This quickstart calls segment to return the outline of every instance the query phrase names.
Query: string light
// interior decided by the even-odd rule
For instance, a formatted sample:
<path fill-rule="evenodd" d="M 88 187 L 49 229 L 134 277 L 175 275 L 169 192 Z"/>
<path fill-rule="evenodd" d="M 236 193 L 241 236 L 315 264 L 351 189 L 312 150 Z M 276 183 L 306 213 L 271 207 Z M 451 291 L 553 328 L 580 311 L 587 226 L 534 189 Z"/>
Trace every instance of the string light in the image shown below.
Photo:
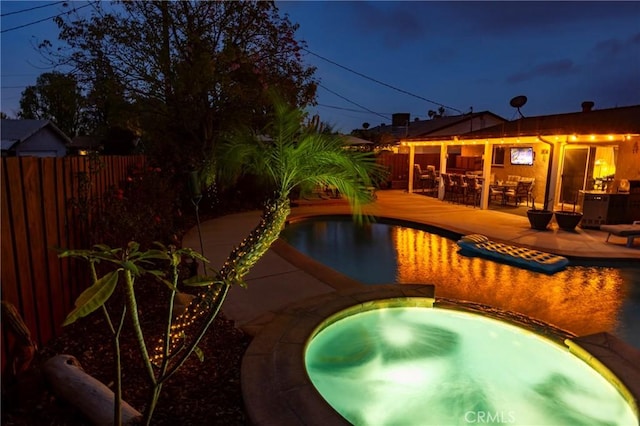
<path fill-rule="evenodd" d="M 209 286 L 192 300 L 183 313 L 179 315 L 170 327 L 169 346 L 161 337 L 158 341 L 150 358 L 154 365 L 158 366 L 169 355 L 175 353 L 176 349 L 186 340 L 186 330 L 192 327 L 209 312 L 212 307 L 218 302 L 224 288 L 232 283 L 243 283 L 242 278 L 261 257 L 277 238 L 290 212 L 290 204 L 287 198 L 280 197 L 276 202 L 268 203 L 258 225 L 251 232 L 230 254 L 217 274 L 218 281 L 214 284 Z M 168 346 L 169 352 L 165 354 L 165 346 Z"/>

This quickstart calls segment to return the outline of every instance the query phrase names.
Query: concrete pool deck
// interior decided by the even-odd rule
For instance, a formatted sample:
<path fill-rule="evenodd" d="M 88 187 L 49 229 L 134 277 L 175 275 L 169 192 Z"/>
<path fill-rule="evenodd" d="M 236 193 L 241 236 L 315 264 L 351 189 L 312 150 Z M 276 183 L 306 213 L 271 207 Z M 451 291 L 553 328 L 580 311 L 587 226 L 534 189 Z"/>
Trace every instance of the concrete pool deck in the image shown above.
<path fill-rule="evenodd" d="M 225 316 L 234 321 L 237 327 L 256 337 L 249 349 L 264 355 L 269 353 L 282 361 L 290 345 L 279 340 L 278 334 L 283 332 L 276 325 L 284 319 L 290 325 L 290 308 L 306 301 L 332 299 L 335 295 L 362 291 L 364 287 L 356 281 L 311 260 L 279 240 L 260 260 L 246 278 L 248 288 L 232 287 L 222 308 Z M 547 232 L 532 230 L 526 217 L 445 202 L 421 195 L 394 190 L 386 190 L 377 192 L 377 201 L 365 207 L 365 213 L 375 216 L 408 221 L 435 227 L 460 234 L 480 233 L 494 240 L 576 258 L 640 261 L 640 241 L 631 247 L 625 247 L 626 239 L 613 237 L 606 243 L 607 232 L 577 228 L 575 232 L 560 231 L 554 223 Z M 260 210 L 230 215 L 206 221 L 201 224 L 203 253 L 215 268 L 220 267 L 232 249 L 242 241 L 259 222 Z M 637 401 L 640 393 L 640 351 L 631 347 L 617 348 L 619 342 L 607 334 L 603 337 L 597 335 L 577 339 L 577 343 L 618 376 L 626 376 L 626 385 L 637 383 L 631 391 Z M 341 200 L 302 200 L 297 207 L 293 207 L 289 220 L 326 215 L 351 214 L 349 206 Z M 266 405 L 246 407 L 254 424 L 288 424 L 268 421 L 269 415 L 278 417 L 279 407 Z M 270 392 L 283 392 L 282 381 L 292 379 L 287 374 L 285 363 L 278 383 L 265 383 L 259 374 L 249 380 L 259 383 L 255 390 L 264 396 Z M 183 246 L 199 250 L 200 246 L 197 228 L 193 228 L 183 237 Z M 247 367 L 243 364 L 243 390 L 245 371 L 256 371 L 257 366 L 270 362 L 273 358 L 257 356 Z M 260 346 L 262 341 L 274 341 L 285 349 L 279 355 Z M 321 417 L 298 424 L 341 424 L 332 422 L 323 423 Z M 335 420 L 322 404 L 317 408 Z M 295 400 L 306 396 L 301 393 Z M 437 298 L 437 282 L 434 291 Z"/>
<path fill-rule="evenodd" d="M 606 243 L 607 232 L 577 228 L 575 232 L 562 231 L 553 223 L 548 231 L 531 230 L 527 217 L 491 210 L 482 210 L 468 206 L 455 204 L 416 194 L 410 194 L 400 190 L 386 190 L 377 192 L 377 201 L 365 207 L 365 212 L 371 215 L 414 222 L 439 228 L 461 234 L 479 233 L 497 241 L 572 257 L 632 261 L 640 261 L 640 240 L 632 247 L 625 247 L 626 239 L 613 237 Z M 359 285 L 356 281 L 311 261 L 290 248 L 286 243 L 278 241 L 255 266 L 246 278 L 249 288 L 232 288 L 222 309 L 225 315 L 250 334 L 255 334 L 276 312 L 289 304 L 314 296 Z M 220 267 L 232 249 L 243 240 L 259 222 L 261 211 L 254 211 L 230 215 L 206 221 L 201 224 L 204 255 L 210 260 L 212 267 Z M 322 215 L 351 214 L 349 206 L 341 200 L 330 200 L 301 201 L 299 207 L 293 207 L 289 220 L 293 220 Z M 183 246 L 200 250 L 197 228 L 193 228 L 183 237 Z"/>

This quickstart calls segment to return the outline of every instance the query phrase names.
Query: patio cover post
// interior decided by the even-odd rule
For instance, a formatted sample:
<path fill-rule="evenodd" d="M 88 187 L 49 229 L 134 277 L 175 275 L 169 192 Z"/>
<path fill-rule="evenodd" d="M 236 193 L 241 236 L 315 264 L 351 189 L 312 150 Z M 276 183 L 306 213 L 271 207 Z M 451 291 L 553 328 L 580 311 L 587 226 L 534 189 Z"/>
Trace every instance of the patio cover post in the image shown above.
<path fill-rule="evenodd" d="M 413 166 L 415 159 L 415 147 L 413 144 L 409 144 L 409 166 L 408 183 L 408 187 L 407 192 L 409 193 L 413 193 L 414 171 L 414 166 Z"/>
<path fill-rule="evenodd" d="M 485 143 L 483 158 L 483 170 L 482 174 L 483 180 L 481 196 L 480 205 L 480 209 L 488 209 L 489 201 L 489 190 L 491 174 L 491 168 L 493 145 L 488 139 Z"/>
<path fill-rule="evenodd" d="M 444 183 L 442 178 L 442 174 L 447 172 L 446 165 L 448 154 L 448 149 L 446 143 L 440 143 L 440 175 L 438 191 L 438 199 L 443 201 L 444 197 Z"/>

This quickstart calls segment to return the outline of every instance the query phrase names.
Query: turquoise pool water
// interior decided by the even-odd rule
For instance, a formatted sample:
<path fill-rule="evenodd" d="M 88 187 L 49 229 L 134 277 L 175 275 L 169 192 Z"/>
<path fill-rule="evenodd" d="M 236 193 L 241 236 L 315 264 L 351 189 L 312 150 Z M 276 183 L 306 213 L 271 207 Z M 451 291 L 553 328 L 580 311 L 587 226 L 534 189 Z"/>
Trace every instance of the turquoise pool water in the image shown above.
<path fill-rule="evenodd" d="M 309 342 L 305 354 L 305 366 L 314 385 L 326 401 L 345 418 L 355 425 L 401 425 L 405 426 L 491 424 L 536 425 L 636 425 L 638 420 L 626 400 L 603 376 L 563 347 L 524 329 L 479 315 L 454 310 L 425 307 L 387 307 L 354 314 L 338 320 L 318 332 Z"/>
<path fill-rule="evenodd" d="M 579 264 L 573 262 L 566 269 L 551 275 L 531 271 L 477 257 L 470 257 L 460 254 L 456 242 L 458 235 L 434 229 L 416 229 L 394 223 L 376 223 L 359 227 L 348 218 L 330 217 L 293 223 L 283 230 L 282 237 L 298 250 L 326 265 L 366 284 L 411 283 L 435 283 L 437 296 L 481 303 L 536 318 L 579 335 L 584 335 L 604 331 L 612 332 L 635 347 L 640 348 L 640 266 L 628 264 L 611 265 Z"/>

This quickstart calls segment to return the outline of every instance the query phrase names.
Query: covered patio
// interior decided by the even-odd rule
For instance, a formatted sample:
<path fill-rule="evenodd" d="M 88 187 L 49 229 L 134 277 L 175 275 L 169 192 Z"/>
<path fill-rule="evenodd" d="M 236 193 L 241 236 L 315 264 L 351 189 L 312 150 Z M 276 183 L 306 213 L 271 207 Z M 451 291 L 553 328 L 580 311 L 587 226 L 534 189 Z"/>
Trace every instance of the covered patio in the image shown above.
<path fill-rule="evenodd" d="M 555 140 L 562 140 L 560 136 L 551 141 L 537 135 L 528 136 L 473 139 L 463 136 L 458 136 L 445 140 L 401 140 L 401 150 L 408 150 L 410 165 L 415 164 L 416 153 L 438 151 L 440 158 L 437 173 L 438 177 L 445 175 L 476 176 L 481 187 L 478 205 L 481 209 L 489 209 L 491 185 L 508 182 L 511 175 L 536 181 L 531 195 L 541 209 L 545 200 L 556 200 L 555 193 L 559 171 L 561 142 Z M 530 148 L 531 164 L 509 164 L 505 168 L 504 161 L 508 162 L 511 148 L 514 154 L 518 148 Z M 416 184 L 419 180 L 415 167 L 409 167 L 408 192 L 417 192 Z M 446 199 L 445 179 L 438 179 L 437 196 L 440 200 Z M 501 154 L 501 163 L 495 164 Z M 485 157 L 493 161 L 484 161 Z"/>
<path fill-rule="evenodd" d="M 574 207 L 581 211 L 586 197 L 595 194 L 628 194 L 628 210 L 631 215 L 636 214 L 634 207 L 637 202 L 634 188 L 629 189 L 629 182 L 640 180 L 640 173 L 634 165 L 640 160 L 638 146 L 640 139 L 640 124 L 637 119 L 640 110 L 640 106 L 588 111 L 576 113 L 524 118 L 456 136 L 402 139 L 398 151 L 408 155 L 409 166 L 408 193 L 417 192 L 422 189 L 420 177 L 416 174 L 416 169 L 424 170 L 429 166 L 435 166 L 437 178 L 437 198 L 441 200 L 448 199 L 443 175 L 476 176 L 480 185 L 478 207 L 487 210 L 492 200 L 491 186 L 502 187 L 512 180 L 533 182 L 526 205 L 534 199 L 537 208 L 560 209 Z M 415 161 L 422 154 L 429 154 L 432 164 L 420 164 Z M 623 214 L 619 221 L 632 221 Z"/>

